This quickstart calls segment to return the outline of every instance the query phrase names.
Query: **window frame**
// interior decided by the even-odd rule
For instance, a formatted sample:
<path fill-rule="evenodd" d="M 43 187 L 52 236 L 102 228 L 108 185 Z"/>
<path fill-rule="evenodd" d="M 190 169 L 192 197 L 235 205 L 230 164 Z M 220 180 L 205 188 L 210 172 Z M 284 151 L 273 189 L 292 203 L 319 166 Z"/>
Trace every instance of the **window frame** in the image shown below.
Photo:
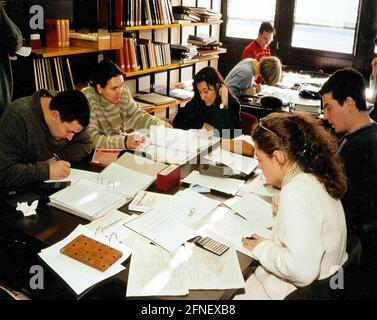
<path fill-rule="evenodd" d="M 366 48 L 361 47 L 366 44 L 360 41 L 360 24 L 363 23 L 359 18 L 372 9 L 372 15 L 375 8 L 372 0 L 359 0 L 358 9 L 353 48 L 353 53 L 345 53 L 314 49 L 295 47 L 291 46 L 293 32 L 294 18 L 295 0 L 277 0 L 276 4 L 274 25 L 276 30 L 271 47 L 272 54 L 277 56 L 282 60 L 283 64 L 313 67 L 324 70 L 326 72 L 331 72 L 337 68 L 348 67 L 354 67 L 361 64 L 363 59 L 372 55 L 374 48 L 374 42 Z M 229 37 L 225 36 L 226 32 L 227 18 L 227 5 L 230 0 L 226 0 L 222 2 L 222 9 L 224 21 L 220 29 L 220 41 L 224 43 L 224 47 L 232 48 L 237 54 L 249 43 L 254 40 L 253 38 L 247 39 Z M 366 26 L 366 24 L 373 24 L 369 21 L 364 21 L 364 28 L 372 29 L 372 26 Z M 376 23 L 377 18 L 374 18 Z"/>

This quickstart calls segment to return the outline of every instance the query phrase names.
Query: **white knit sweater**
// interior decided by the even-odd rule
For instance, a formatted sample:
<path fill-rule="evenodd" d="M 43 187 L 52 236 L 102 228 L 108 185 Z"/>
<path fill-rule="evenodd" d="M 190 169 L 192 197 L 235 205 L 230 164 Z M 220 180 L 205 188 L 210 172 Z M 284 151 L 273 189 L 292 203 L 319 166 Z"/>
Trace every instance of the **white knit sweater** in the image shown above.
<path fill-rule="evenodd" d="M 314 176 L 301 172 L 281 189 L 278 212 L 274 222 L 272 233 L 272 239 L 263 241 L 253 249 L 252 254 L 259 261 L 261 265 L 249 279 L 246 284 L 246 293 L 237 299 L 282 299 L 298 287 L 309 285 L 313 280 L 326 278 L 332 274 L 347 260 L 346 245 L 346 225 L 344 213 L 341 202 L 332 198 Z"/>

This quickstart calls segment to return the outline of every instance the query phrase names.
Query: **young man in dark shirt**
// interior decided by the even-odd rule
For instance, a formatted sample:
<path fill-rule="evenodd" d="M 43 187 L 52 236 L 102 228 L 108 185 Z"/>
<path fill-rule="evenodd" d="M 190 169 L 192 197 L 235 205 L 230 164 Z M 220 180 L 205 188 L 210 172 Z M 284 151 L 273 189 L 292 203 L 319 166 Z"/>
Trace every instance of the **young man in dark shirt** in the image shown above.
<path fill-rule="evenodd" d="M 324 117 L 337 133 L 345 133 L 339 144 L 338 152 L 343 160 L 348 182 L 348 189 L 342 201 L 346 216 L 348 231 L 355 234 L 361 239 L 363 248 L 363 268 L 361 274 L 364 281 L 367 297 L 372 298 L 372 293 L 377 282 L 376 268 L 377 264 L 377 125 L 369 116 L 366 104 L 366 84 L 362 75 L 356 70 L 347 68 L 336 71 L 321 88 L 320 93 L 322 97 L 324 109 Z"/>
<path fill-rule="evenodd" d="M 26 185 L 38 183 L 50 179 L 62 179 L 70 174 L 70 162 L 79 161 L 90 153 L 92 148 L 90 138 L 85 128 L 89 122 L 90 109 L 86 97 L 80 91 L 52 92 L 41 90 L 30 96 L 18 99 L 8 106 L 0 121 L 0 181 L 1 189 L 17 188 Z"/>

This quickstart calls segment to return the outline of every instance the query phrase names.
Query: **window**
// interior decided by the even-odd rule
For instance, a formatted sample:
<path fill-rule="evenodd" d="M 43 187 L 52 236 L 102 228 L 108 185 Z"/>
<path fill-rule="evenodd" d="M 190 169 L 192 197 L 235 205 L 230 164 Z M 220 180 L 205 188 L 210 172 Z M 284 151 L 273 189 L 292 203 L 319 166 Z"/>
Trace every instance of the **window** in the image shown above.
<path fill-rule="evenodd" d="M 313 2 L 312 0 L 296 0 L 294 16 L 294 23 L 292 39 L 292 46 L 296 47 L 329 51 L 344 53 L 353 53 L 356 24 L 358 13 L 359 0 L 317 0 Z"/>
<path fill-rule="evenodd" d="M 250 39 L 255 39 L 257 36 L 261 22 L 268 21 L 274 24 L 275 14 L 276 0 L 231 0 L 227 2 L 227 14 L 226 33 L 226 37 L 230 37 Z"/>

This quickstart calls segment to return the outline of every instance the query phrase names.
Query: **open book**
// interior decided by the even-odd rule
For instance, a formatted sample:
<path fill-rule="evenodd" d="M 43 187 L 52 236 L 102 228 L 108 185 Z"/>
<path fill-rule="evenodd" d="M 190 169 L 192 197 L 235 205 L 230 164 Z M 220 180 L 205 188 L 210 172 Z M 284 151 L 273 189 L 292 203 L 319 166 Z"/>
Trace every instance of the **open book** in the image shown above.
<path fill-rule="evenodd" d="M 136 152 L 141 152 L 146 154 L 151 159 L 158 162 L 181 165 L 186 163 L 197 156 L 199 152 L 207 149 L 211 146 L 220 142 L 220 138 L 215 136 L 211 133 L 201 130 L 185 130 L 169 128 L 165 128 L 164 126 L 151 126 L 149 132 L 149 136 L 147 137 L 145 142 Z"/>
<path fill-rule="evenodd" d="M 182 165 L 197 156 L 197 138 L 194 132 L 178 129 L 166 128 L 162 126 L 151 126 L 150 131 L 150 136 L 146 141 L 146 143 L 138 150 L 146 153 L 152 160 L 165 163 Z"/>
<path fill-rule="evenodd" d="M 147 189 L 155 180 L 154 176 L 144 174 L 121 166 L 116 163 L 112 163 L 99 174 L 91 179 L 81 179 L 74 184 L 50 196 L 50 204 L 61 209 L 89 220 L 94 220 L 109 212 L 122 206 L 131 200 L 135 196 L 138 191 Z"/>

